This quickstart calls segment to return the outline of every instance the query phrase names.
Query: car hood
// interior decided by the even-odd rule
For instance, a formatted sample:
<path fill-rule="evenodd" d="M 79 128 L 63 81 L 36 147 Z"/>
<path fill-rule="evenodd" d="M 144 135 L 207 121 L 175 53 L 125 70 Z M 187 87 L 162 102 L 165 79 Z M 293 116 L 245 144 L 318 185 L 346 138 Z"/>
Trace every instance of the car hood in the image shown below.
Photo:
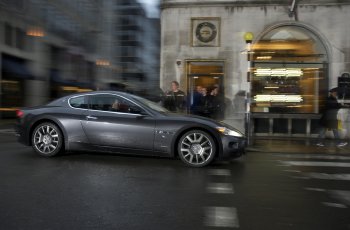
<path fill-rule="evenodd" d="M 162 114 L 169 119 L 180 120 L 188 121 L 198 123 L 204 124 L 210 126 L 214 128 L 217 127 L 224 127 L 222 126 L 232 129 L 237 130 L 237 128 L 232 127 L 229 125 L 225 123 L 214 120 L 210 118 L 200 116 L 184 114 L 176 113 L 164 113 L 166 114 Z"/>

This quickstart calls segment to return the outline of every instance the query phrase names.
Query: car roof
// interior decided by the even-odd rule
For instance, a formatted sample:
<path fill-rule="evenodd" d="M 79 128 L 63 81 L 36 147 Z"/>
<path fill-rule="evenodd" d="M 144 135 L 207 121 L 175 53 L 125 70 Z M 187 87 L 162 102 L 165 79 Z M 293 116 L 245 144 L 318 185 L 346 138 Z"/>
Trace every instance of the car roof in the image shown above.
<path fill-rule="evenodd" d="M 119 91 L 90 91 L 88 92 L 76 93 L 67 95 L 60 98 L 58 98 L 48 103 L 47 105 L 58 105 L 62 103 L 66 103 L 70 98 L 75 97 L 83 96 L 88 95 L 108 94 L 117 94 L 122 96 L 131 97 L 134 95 L 127 93 Z"/>
<path fill-rule="evenodd" d="M 90 95 L 101 94 L 115 94 L 128 96 L 132 96 L 132 94 L 120 91 L 88 91 L 90 92 L 77 93 L 66 96 L 68 98 L 78 96 Z"/>

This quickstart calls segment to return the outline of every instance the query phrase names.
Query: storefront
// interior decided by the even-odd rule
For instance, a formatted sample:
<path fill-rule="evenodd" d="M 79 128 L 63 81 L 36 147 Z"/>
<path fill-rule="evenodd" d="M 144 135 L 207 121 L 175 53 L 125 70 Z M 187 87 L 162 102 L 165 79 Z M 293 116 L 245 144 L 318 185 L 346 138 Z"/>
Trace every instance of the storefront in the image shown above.
<path fill-rule="evenodd" d="M 350 18 L 350 1 L 292 1 L 296 4 L 275 0 L 271 1 L 187 0 L 162 0 L 161 5 L 161 88 L 165 91 L 169 90 L 170 82 L 176 79 L 180 84 L 180 88 L 188 94 L 188 111 L 190 112 L 197 86 L 207 88 L 215 85 L 219 88 L 225 108 L 223 120 L 254 136 L 266 136 L 309 137 L 316 136 L 318 131 L 318 121 L 329 89 L 338 86 L 338 76 L 345 72 L 350 72 L 350 44 L 348 40 L 350 29 L 346 23 Z M 243 38 L 246 32 L 250 32 L 255 36 L 252 40 L 250 52 L 247 52 L 246 42 Z M 250 114 L 250 126 L 245 125 L 246 114 Z"/>
<path fill-rule="evenodd" d="M 317 35 L 309 29 L 299 25 L 283 25 L 283 24 L 266 29 L 252 46 L 252 51 L 250 55 L 252 63 L 252 76 L 251 89 L 252 103 L 251 107 L 252 117 L 252 128 L 251 132 L 257 135 L 300 136 L 310 136 L 317 134 L 319 114 L 327 95 L 328 87 L 328 56 L 327 51 L 324 45 Z"/>

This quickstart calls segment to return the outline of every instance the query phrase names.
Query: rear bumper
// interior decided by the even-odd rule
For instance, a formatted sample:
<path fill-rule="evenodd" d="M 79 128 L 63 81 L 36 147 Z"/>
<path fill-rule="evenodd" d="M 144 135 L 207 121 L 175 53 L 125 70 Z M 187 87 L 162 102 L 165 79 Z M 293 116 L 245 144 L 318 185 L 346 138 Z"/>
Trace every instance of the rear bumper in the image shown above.
<path fill-rule="evenodd" d="M 222 147 L 222 158 L 226 159 L 231 158 L 235 158 L 239 157 L 245 153 L 246 141 L 246 139 L 232 136 L 223 136 L 221 137 Z"/>

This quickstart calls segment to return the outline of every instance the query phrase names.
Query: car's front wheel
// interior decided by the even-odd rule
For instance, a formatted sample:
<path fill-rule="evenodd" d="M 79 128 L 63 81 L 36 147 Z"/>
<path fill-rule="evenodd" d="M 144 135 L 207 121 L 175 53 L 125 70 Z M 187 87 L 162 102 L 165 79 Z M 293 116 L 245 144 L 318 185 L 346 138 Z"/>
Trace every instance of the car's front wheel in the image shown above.
<path fill-rule="evenodd" d="M 206 132 L 199 130 L 192 130 L 185 133 L 180 139 L 178 143 L 178 153 L 181 160 L 186 164 L 193 167 L 202 167 L 207 165 L 212 162 L 215 156 L 216 152 L 216 146 L 214 141 L 212 137 Z"/>
<path fill-rule="evenodd" d="M 45 122 L 38 125 L 34 130 L 32 134 L 32 146 L 35 151 L 36 152 L 41 155 L 49 157 L 57 154 L 61 151 L 63 143 L 63 136 L 59 128 L 54 124 L 49 122 Z"/>

